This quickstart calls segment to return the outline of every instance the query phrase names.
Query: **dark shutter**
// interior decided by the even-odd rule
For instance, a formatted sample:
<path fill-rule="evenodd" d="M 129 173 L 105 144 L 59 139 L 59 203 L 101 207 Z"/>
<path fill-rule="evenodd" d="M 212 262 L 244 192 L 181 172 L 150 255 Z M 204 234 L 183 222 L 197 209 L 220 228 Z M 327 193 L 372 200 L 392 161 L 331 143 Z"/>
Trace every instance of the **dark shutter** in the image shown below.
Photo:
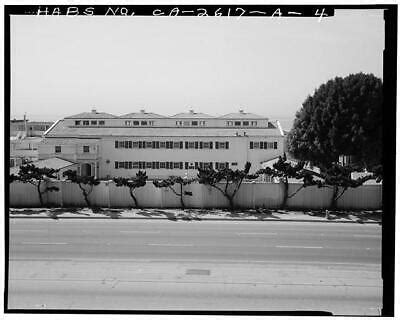
<path fill-rule="evenodd" d="M 188 169 L 188 162 L 185 162 L 185 169 Z"/>
<path fill-rule="evenodd" d="M 250 141 L 250 149 L 253 149 L 253 141 Z"/>
<path fill-rule="evenodd" d="M 183 149 L 183 143 L 184 142 L 180 141 L 180 149 Z"/>
<path fill-rule="evenodd" d="M 118 169 L 118 161 L 115 161 L 115 169 Z"/>
<path fill-rule="evenodd" d="M 219 142 L 215 142 L 215 148 L 218 149 L 219 149 Z"/>
<path fill-rule="evenodd" d="M 189 142 L 185 141 L 185 149 L 188 149 L 188 143 Z"/>
<path fill-rule="evenodd" d="M 180 162 L 180 169 L 183 169 L 183 162 Z"/>
<path fill-rule="evenodd" d="M 155 141 L 152 141 L 152 148 L 155 149 L 156 148 L 156 144 Z"/>
<path fill-rule="evenodd" d="M 201 140 L 199 144 L 200 149 L 203 149 L 203 143 Z"/>
<path fill-rule="evenodd" d="M 139 141 L 139 147 L 140 149 L 144 146 L 142 146 L 142 141 Z"/>
<path fill-rule="evenodd" d="M 196 162 L 195 163 L 195 169 L 198 169 L 199 166 L 197 165 L 200 163 Z"/>
<path fill-rule="evenodd" d="M 210 147 L 208 148 L 213 149 L 213 142 L 208 143 L 210 144 Z"/>
<path fill-rule="evenodd" d="M 195 144 L 195 149 L 198 149 L 198 141 L 196 141 Z"/>
<path fill-rule="evenodd" d="M 225 149 L 229 149 L 229 142 L 225 142 Z"/>
<path fill-rule="evenodd" d="M 263 149 L 264 148 L 264 144 L 261 140 L 259 143 L 260 145 L 260 149 Z"/>
<path fill-rule="evenodd" d="M 118 148 L 118 141 L 115 141 L 115 148 Z"/>
<path fill-rule="evenodd" d="M 277 148 L 278 143 L 276 142 L 274 142 L 274 149 L 278 149 Z"/>

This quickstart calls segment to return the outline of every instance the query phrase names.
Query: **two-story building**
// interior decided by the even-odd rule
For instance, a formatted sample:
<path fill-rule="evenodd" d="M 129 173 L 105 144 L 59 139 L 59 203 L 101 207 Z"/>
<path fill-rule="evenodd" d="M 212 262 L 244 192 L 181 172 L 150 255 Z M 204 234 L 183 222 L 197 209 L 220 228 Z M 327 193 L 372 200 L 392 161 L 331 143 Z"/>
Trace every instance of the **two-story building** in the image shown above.
<path fill-rule="evenodd" d="M 278 121 L 271 121 L 266 117 L 241 111 L 220 116 L 213 116 L 192 111 L 171 116 L 165 116 L 144 111 L 117 116 L 94 110 L 70 116 L 56 122 L 45 132 L 44 139 L 39 148 L 39 159 L 57 157 L 78 163 L 78 175 L 93 175 L 99 178 L 125 177 L 132 176 L 139 170 L 146 170 L 150 179 L 167 177 L 171 175 L 188 176 L 196 176 L 198 168 L 212 167 L 216 169 L 227 167 L 234 169 L 242 169 L 247 161 L 252 163 L 251 173 L 257 171 L 262 163 L 283 154 L 284 135 Z"/>

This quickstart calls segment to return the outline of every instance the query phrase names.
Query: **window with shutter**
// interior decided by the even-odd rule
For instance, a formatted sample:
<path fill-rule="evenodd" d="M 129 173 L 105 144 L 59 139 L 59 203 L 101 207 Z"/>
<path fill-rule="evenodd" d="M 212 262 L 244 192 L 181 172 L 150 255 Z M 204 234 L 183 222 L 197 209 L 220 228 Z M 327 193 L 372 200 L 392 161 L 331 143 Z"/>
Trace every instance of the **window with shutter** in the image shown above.
<path fill-rule="evenodd" d="M 115 141 L 115 148 L 118 148 L 118 141 Z"/>
<path fill-rule="evenodd" d="M 118 163 L 119 162 L 115 161 L 115 169 L 118 169 Z"/>
<path fill-rule="evenodd" d="M 250 141 L 250 149 L 253 149 L 253 143 L 254 142 Z"/>
<path fill-rule="evenodd" d="M 225 142 L 225 148 L 228 149 L 229 149 L 229 142 Z"/>

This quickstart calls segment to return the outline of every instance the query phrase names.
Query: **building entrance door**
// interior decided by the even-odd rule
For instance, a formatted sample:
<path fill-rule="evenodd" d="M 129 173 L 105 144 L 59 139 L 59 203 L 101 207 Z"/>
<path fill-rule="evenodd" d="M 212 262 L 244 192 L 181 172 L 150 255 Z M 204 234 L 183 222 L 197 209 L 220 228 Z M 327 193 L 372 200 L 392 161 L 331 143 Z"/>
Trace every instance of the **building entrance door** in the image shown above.
<path fill-rule="evenodd" d="M 91 164 L 88 164 L 86 163 L 82 165 L 81 174 L 83 176 L 92 176 L 91 169 Z"/>

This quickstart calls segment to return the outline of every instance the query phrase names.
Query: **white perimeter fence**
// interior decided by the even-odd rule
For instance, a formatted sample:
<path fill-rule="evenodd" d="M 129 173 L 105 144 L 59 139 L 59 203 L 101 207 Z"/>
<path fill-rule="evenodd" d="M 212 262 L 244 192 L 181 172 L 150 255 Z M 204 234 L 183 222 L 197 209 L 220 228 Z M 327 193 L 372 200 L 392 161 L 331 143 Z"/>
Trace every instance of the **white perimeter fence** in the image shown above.
<path fill-rule="evenodd" d="M 244 182 L 233 201 L 238 208 L 279 208 L 282 204 L 284 193 L 284 185 L 279 183 Z M 382 208 L 382 184 L 364 185 L 355 189 L 349 188 L 338 201 L 338 209 L 354 210 L 377 210 Z M 101 207 L 135 207 L 127 187 L 117 187 L 112 181 L 103 181 L 98 185 L 93 187 L 93 192 L 88 196 L 92 206 Z M 195 182 L 184 187 L 184 191 L 192 192 L 192 196 L 185 195 L 184 200 L 186 208 L 229 208 L 229 202 L 218 190 Z M 82 193 L 77 184 L 66 181 L 47 182 L 47 186 L 55 186 L 59 188 L 59 192 L 50 192 L 43 194 L 44 205 L 59 207 L 85 207 L 86 203 Z M 180 208 L 180 199 L 172 191 L 165 188 L 156 188 L 150 180 L 145 186 L 134 191 L 140 206 L 150 208 Z M 320 209 L 329 208 L 333 192 L 331 188 L 319 188 L 315 186 L 303 189 L 287 201 L 287 209 Z M 27 183 L 13 182 L 10 186 L 10 207 L 40 207 L 40 203 L 37 190 L 33 185 Z M 302 184 L 291 183 L 289 187 L 289 195 L 297 190 Z"/>

